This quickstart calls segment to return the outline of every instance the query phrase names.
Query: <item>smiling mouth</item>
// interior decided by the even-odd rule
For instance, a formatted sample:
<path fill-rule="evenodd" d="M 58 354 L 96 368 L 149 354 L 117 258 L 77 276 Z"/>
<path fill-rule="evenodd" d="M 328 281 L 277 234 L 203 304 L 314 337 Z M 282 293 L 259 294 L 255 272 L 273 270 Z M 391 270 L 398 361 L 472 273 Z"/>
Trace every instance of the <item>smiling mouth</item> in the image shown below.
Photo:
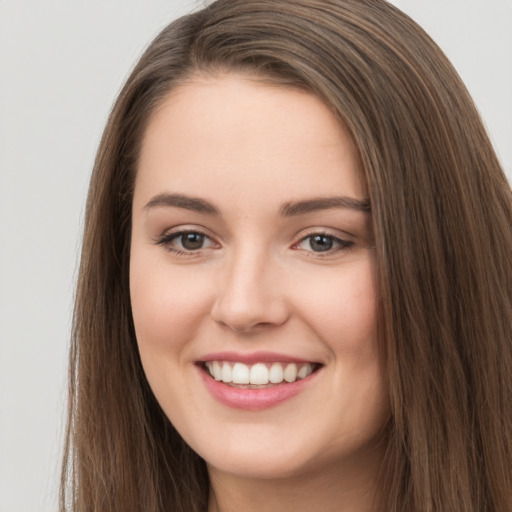
<path fill-rule="evenodd" d="M 228 385 L 228 386 L 247 389 L 263 389 L 281 385 L 290 384 L 306 378 L 318 370 L 322 366 L 317 363 L 286 363 L 276 362 L 270 363 L 260 362 L 253 364 L 245 364 L 240 362 L 222 361 L 215 361 L 201 362 L 202 369 L 213 379 Z"/>

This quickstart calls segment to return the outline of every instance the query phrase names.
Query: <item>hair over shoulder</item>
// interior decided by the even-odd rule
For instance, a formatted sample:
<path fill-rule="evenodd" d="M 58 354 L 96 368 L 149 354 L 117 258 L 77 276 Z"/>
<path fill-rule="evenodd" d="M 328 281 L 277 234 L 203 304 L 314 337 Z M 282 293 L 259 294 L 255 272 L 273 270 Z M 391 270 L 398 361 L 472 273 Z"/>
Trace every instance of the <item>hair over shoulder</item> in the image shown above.
<path fill-rule="evenodd" d="M 360 153 L 372 211 L 380 305 L 379 332 L 393 410 L 386 429 L 387 452 L 381 480 L 380 510 L 391 512 L 511 512 L 512 496 L 512 194 L 475 107 L 462 81 L 441 51 L 416 23 L 384 0 L 219 0 L 170 24 L 153 41 L 134 68 L 112 109 L 97 155 L 87 201 L 83 245 L 77 290 L 70 361 L 68 426 L 61 486 L 61 511 L 122 512 L 206 511 L 209 485 L 205 464 L 183 441 L 160 408 L 149 387 L 140 362 L 131 314 L 128 278 L 132 196 L 140 146 L 149 117 L 172 89 L 198 76 L 230 72 L 248 74 L 278 86 L 302 88 L 320 97 L 348 128 Z"/>

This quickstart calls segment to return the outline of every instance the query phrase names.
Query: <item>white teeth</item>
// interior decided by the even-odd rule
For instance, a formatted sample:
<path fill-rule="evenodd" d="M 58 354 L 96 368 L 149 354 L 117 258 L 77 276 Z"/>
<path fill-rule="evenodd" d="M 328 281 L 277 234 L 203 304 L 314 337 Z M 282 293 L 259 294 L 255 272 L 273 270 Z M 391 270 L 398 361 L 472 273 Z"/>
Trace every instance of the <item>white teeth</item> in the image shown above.
<path fill-rule="evenodd" d="M 212 367 L 210 371 L 215 379 L 215 380 L 220 381 L 222 380 L 222 370 L 221 366 L 218 361 L 214 361 Z"/>
<path fill-rule="evenodd" d="M 308 376 L 312 373 L 312 366 L 309 364 L 307 364 L 300 367 L 297 373 L 297 377 L 298 379 L 302 379 Z"/>
<path fill-rule="evenodd" d="M 283 380 L 283 366 L 279 363 L 275 363 L 270 367 L 269 376 L 269 381 L 272 383 L 281 383 Z"/>
<path fill-rule="evenodd" d="M 250 374 L 250 383 L 256 385 L 261 385 L 268 384 L 269 380 L 269 371 L 265 364 L 261 363 L 257 363 L 251 367 Z"/>
<path fill-rule="evenodd" d="M 291 383 L 307 377 L 313 373 L 313 364 L 307 363 L 298 365 L 294 363 L 285 364 L 281 363 L 274 363 L 270 366 L 265 363 L 257 363 L 253 365 L 248 365 L 238 362 L 234 363 L 230 363 L 226 361 L 208 361 L 205 365 L 209 371 L 210 375 L 216 380 L 228 383 L 247 385 L 247 384 L 256 385 L 279 384 L 284 381 Z"/>
<path fill-rule="evenodd" d="M 222 365 L 221 376 L 221 380 L 226 383 L 228 383 L 232 382 L 232 369 L 229 363 L 225 362 Z"/>
<path fill-rule="evenodd" d="M 233 364 L 232 378 L 232 382 L 236 384 L 250 384 L 249 377 L 249 367 L 242 363 L 237 363 Z"/>
<path fill-rule="evenodd" d="M 286 366 L 286 367 L 284 371 L 284 378 L 288 383 L 294 382 L 297 378 L 297 366 L 295 363 L 291 363 Z"/>

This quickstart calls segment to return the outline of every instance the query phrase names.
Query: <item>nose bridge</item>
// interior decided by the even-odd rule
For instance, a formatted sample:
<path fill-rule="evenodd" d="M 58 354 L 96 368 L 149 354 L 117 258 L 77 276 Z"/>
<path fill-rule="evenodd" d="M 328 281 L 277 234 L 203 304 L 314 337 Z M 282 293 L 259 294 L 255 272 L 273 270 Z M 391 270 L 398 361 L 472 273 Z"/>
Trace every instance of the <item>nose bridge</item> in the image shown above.
<path fill-rule="evenodd" d="M 267 325 L 279 325 L 286 320 L 287 314 L 285 302 L 279 284 L 279 274 L 274 260 L 265 248 L 256 244 L 243 244 L 232 253 L 226 262 L 224 271 L 219 276 L 218 294 L 211 313 L 216 320 L 238 332 L 248 332 L 257 326 Z"/>

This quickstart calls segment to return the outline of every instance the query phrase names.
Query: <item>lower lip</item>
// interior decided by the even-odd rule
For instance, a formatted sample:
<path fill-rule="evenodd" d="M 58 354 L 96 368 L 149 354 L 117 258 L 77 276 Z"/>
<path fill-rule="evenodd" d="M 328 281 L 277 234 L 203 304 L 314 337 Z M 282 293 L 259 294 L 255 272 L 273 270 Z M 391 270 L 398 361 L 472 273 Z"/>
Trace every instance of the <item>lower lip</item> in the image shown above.
<path fill-rule="evenodd" d="M 312 381 L 319 372 L 319 370 L 303 379 L 290 383 L 277 384 L 269 388 L 257 389 L 251 389 L 235 387 L 214 379 L 209 375 L 200 367 L 197 368 L 207 388 L 214 398 L 222 404 L 232 408 L 256 411 L 271 408 L 295 396 L 305 389 Z"/>

